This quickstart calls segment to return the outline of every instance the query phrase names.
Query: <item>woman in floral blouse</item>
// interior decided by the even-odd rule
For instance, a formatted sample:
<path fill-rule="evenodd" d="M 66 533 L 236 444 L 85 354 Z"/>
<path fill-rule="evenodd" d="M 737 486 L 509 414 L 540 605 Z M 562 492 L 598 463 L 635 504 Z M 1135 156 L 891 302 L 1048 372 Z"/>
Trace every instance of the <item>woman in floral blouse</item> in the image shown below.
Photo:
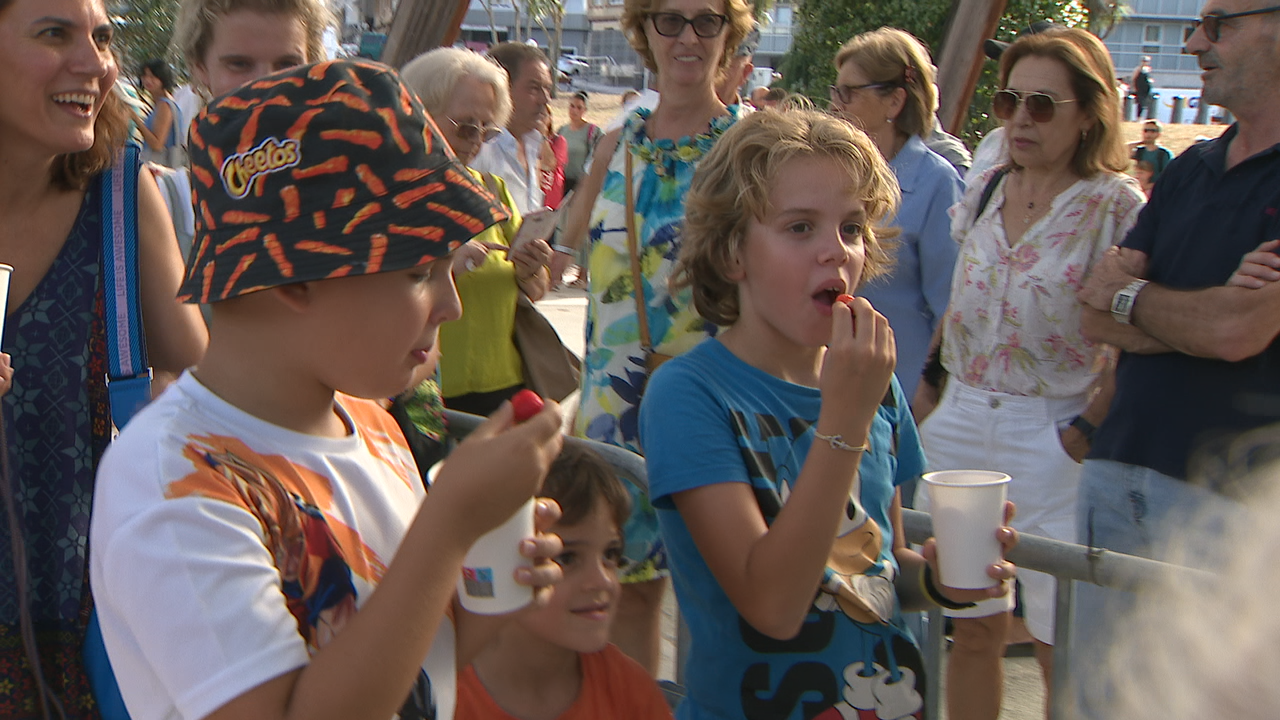
<path fill-rule="evenodd" d="M 620 128 L 600 139 L 590 171 L 576 192 L 565 228 L 566 251 L 586 242 L 589 302 L 580 398 L 573 434 L 639 451 L 637 421 L 640 399 L 651 368 L 650 355 L 677 355 L 715 333 L 715 327 L 695 314 L 688 292 L 672 296 L 666 283 L 679 251 L 685 197 L 697 164 L 723 132 L 741 116 L 739 105 L 726 106 L 715 96 L 715 81 L 728 58 L 752 27 L 751 11 L 745 0 L 626 0 L 621 21 L 630 42 L 655 74 L 661 102 L 655 110 L 637 109 Z M 646 496 L 637 493 L 625 531 L 627 566 L 621 578 L 624 583 L 613 641 L 656 675 L 659 654 L 661 601 L 668 573 L 654 512 Z M 628 239 L 627 194 L 631 196 L 636 253 L 634 270 Z M 643 347 L 635 275 L 650 346 Z"/>
<path fill-rule="evenodd" d="M 994 113 L 1004 121 L 1010 163 L 984 172 L 952 210 L 952 235 L 961 245 L 942 328 L 941 363 L 948 376 L 939 404 L 919 427 L 930 470 L 982 468 L 1010 474 L 1009 497 L 1019 508 L 1013 526 L 1022 532 L 1074 541 L 1076 498 L 1080 467 L 1094 427 L 1101 422 L 1110 402 L 1109 373 L 1111 352 L 1082 338 L 1076 293 L 1093 263 L 1123 238 L 1135 221 L 1144 197 L 1133 181 L 1122 174 L 1127 166 L 1113 67 L 1104 45 L 1088 32 L 1066 29 L 1018 39 L 1002 56 Z M 956 720 L 997 717 L 1001 701 L 1003 650 L 1010 623 L 1011 597 L 947 614 L 957 618 L 948 681 L 949 714 Z M 1032 571 L 1020 575 L 1024 616 L 1047 679 L 1053 633 L 1054 579 Z M 923 408 L 937 391 L 927 370 L 917 394 Z"/>

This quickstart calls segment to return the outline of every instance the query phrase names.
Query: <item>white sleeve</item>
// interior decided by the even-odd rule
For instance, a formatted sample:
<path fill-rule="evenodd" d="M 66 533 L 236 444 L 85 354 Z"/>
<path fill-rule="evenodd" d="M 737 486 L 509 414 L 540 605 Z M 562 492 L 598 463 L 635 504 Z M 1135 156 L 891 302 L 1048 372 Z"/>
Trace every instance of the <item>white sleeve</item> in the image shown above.
<path fill-rule="evenodd" d="M 260 524 L 247 510 L 221 500 L 194 496 L 159 500 L 105 537 L 96 537 L 99 565 L 94 587 L 106 645 L 125 700 L 136 720 L 167 716 L 165 705 L 187 718 L 201 718 L 261 683 L 308 663 L 309 654 L 282 592 L 280 575 L 264 543 Z M 120 468 L 103 469 L 119 477 Z"/>

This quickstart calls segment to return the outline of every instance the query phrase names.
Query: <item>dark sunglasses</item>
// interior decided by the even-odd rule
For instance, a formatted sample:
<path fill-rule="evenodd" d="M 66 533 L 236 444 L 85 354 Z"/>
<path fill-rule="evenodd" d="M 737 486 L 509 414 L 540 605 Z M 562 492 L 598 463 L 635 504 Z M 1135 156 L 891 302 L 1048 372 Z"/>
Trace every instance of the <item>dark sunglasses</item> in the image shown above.
<path fill-rule="evenodd" d="M 1058 100 L 1047 94 L 1032 92 L 1019 92 L 1005 89 L 996 92 L 993 98 L 993 111 L 996 117 L 1002 120 L 1008 120 L 1014 116 L 1019 105 L 1025 103 L 1026 109 L 1030 117 L 1035 123 L 1048 123 L 1055 117 L 1056 105 L 1076 102 L 1076 99 L 1064 100 Z"/>
<path fill-rule="evenodd" d="M 1197 27 L 1202 29 L 1207 40 L 1212 43 L 1218 43 L 1220 36 L 1220 29 L 1222 21 L 1243 17 L 1266 14 L 1280 11 L 1280 5 L 1266 8 L 1227 14 L 1210 14 L 1191 21 L 1193 32 Z"/>
<path fill-rule="evenodd" d="M 883 89 L 896 87 L 896 84 L 892 82 L 874 82 L 861 85 L 830 85 L 828 89 L 831 100 L 840 102 L 847 105 L 853 101 L 854 94 L 858 91 L 870 89 Z"/>
<path fill-rule="evenodd" d="M 686 25 L 692 26 L 694 33 L 700 38 L 714 38 L 722 32 L 728 19 L 725 15 L 708 13 L 698 15 L 693 18 L 687 18 L 680 14 L 669 12 L 659 12 L 648 15 L 656 32 L 660 35 L 666 37 L 678 37 L 683 31 Z"/>
<path fill-rule="evenodd" d="M 486 143 L 497 137 L 501 132 L 501 128 L 490 125 L 481 125 L 473 123 L 460 123 L 450 117 L 445 116 L 454 126 L 457 130 L 457 136 L 461 139 L 471 142 L 477 142 Z"/>

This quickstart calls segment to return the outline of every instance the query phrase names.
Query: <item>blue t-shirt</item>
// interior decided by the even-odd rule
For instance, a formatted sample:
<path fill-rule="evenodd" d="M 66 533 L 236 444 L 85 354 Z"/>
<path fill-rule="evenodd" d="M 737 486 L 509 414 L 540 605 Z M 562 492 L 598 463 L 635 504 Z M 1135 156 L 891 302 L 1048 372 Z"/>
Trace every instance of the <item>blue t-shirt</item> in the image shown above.
<path fill-rule="evenodd" d="M 1219 443 L 1247 430 L 1280 421 L 1280 340 L 1274 340 L 1260 355 L 1237 362 L 1195 357 L 1176 352 L 1146 355 L 1122 352 L 1117 368 L 1116 393 L 1109 413 L 1099 429 L 1089 456 L 1142 466 L 1176 478 L 1188 477 L 1188 462 L 1197 451 L 1219 449 Z M 1217 139 L 1193 145 L 1170 164 L 1122 245 L 1148 253 L 1148 279 L 1171 288 L 1191 290 L 1224 285 L 1246 254 L 1265 241 L 1280 237 L 1280 144 L 1259 153 L 1227 170 L 1226 152 L 1237 131 L 1234 126 Z"/>
<path fill-rule="evenodd" d="M 871 451 L 860 460 L 861 496 L 851 498 L 820 591 L 798 636 L 782 642 L 758 632 L 742 619 L 702 558 L 670 496 L 679 492 L 717 483 L 734 482 L 750 484 L 766 522 L 772 524 L 799 475 L 812 441 L 821 402 L 819 389 L 789 383 L 744 363 L 713 337 L 662 366 L 649 383 L 640 409 L 640 432 L 646 455 L 651 494 L 667 548 L 679 605 L 691 631 L 691 646 L 686 677 L 688 697 L 678 710 L 678 718 L 749 718 L 761 720 L 856 716 L 859 709 L 893 719 L 914 713 L 923 706 L 923 668 L 913 638 L 904 628 L 891 583 L 897 572 L 889 513 L 896 487 L 919 474 L 926 465 L 915 426 L 896 378 L 877 413 L 870 435 Z M 871 603 L 886 621 L 878 622 L 853 600 L 832 593 L 842 585 L 856 588 L 861 598 L 881 597 Z M 846 572 L 845 582 L 832 566 Z"/>

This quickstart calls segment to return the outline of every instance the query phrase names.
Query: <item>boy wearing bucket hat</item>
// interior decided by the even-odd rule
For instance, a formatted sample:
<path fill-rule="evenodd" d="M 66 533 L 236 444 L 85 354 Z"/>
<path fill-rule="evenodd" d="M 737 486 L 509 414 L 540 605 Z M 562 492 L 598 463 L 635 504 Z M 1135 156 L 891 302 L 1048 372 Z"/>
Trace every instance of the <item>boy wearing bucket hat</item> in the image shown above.
<path fill-rule="evenodd" d="M 191 129 L 191 158 L 197 225 L 181 298 L 213 305 L 212 341 L 206 357 L 131 422 L 100 464 L 91 531 L 91 576 L 106 645 L 126 703 L 134 718 L 452 718 L 456 669 L 487 640 L 496 623 L 450 608 L 462 558 L 474 540 L 509 516 L 531 496 L 560 447 L 556 405 L 516 427 L 506 405 L 455 451 L 426 498 L 401 431 L 375 401 L 405 388 L 435 342 L 437 327 L 460 314 L 448 252 L 504 216 L 486 192 L 471 181 L 413 95 L 384 66 L 346 61 L 299 67 L 262 78 L 214 101 Z M 544 586 L 561 576 L 549 559 L 560 550 L 555 536 L 539 535 L 520 544 L 535 566 L 516 573 L 521 582 Z M 542 504 L 542 528 L 554 521 L 555 503 Z"/>

